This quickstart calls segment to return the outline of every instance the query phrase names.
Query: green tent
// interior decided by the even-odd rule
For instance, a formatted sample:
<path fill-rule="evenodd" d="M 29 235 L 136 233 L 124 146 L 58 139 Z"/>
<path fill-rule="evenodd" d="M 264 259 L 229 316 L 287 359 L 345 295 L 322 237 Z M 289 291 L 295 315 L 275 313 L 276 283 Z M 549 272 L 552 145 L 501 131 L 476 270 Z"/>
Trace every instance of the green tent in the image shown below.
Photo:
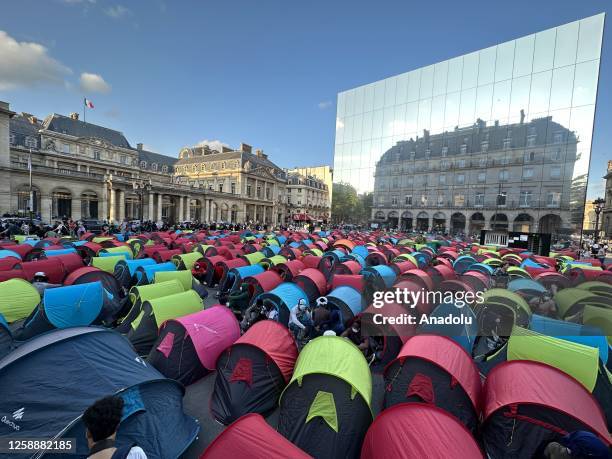
<path fill-rule="evenodd" d="M 0 313 L 5 317 L 6 321 L 10 323 L 26 318 L 36 307 L 40 302 L 41 298 L 36 288 L 29 282 L 23 279 L 15 278 L 0 283 Z"/>
<path fill-rule="evenodd" d="M 610 302 L 609 298 L 603 297 L 579 288 L 566 288 L 557 292 L 554 298 L 559 310 L 560 317 L 564 318 L 567 316 L 575 314 L 583 307 L 589 305 L 607 307 Z"/>
<path fill-rule="evenodd" d="M 609 297 L 612 297 L 612 285 L 599 281 L 591 281 L 585 282 L 577 286 L 578 289 L 584 290 L 597 295 Z M 611 304 L 612 307 L 612 301 Z"/>
<path fill-rule="evenodd" d="M 507 360 L 528 360 L 540 362 L 555 367 L 568 374 L 580 382 L 589 392 L 593 392 L 597 380 L 599 364 L 599 352 L 597 348 L 588 346 L 544 335 L 519 327 L 515 327 L 509 340 L 507 351 Z"/>
<path fill-rule="evenodd" d="M 129 294 L 129 298 L 132 305 L 135 305 L 138 301 L 142 302 L 158 298 L 165 296 L 183 292 L 188 289 L 192 289 L 190 284 L 186 289 L 179 279 L 165 279 L 164 281 L 160 281 L 157 277 L 158 272 L 156 275 L 156 283 L 145 285 L 131 287 Z"/>
<path fill-rule="evenodd" d="M 270 267 L 275 266 L 282 263 L 286 263 L 288 259 L 281 255 L 276 255 L 269 258 L 265 258 L 261 260 L 259 264 L 261 264 L 265 269 L 269 269 Z"/>
<path fill-rule="evenodd" d="M 176 280 L 181 284 L 184 291 L 191 289 L 193 284 L 194 279 L 191 270 L 183 270 L 181 271 L 159 271 L 154 274 L 154 283 L 164 283 L 168 281 Z"/>
<path fill-rule="evenodd" d="M 582 323 L 585 325 L 596 327 L 603 331 L 604 335 L 607 336 L 608 342 L 612 346 L 612 309 L 587 305 L 584 307 Z"/>
<path fill-rule="evenodd" d="M 246 260 L 249 264 L 249 265 L 253 265 L 257 264 L 266 257 L 265 256 L 262 252 L 253 252 L 253 253 L 242 255 L 240 255 L 240 257 Z"/>
<path fill-rule="evenodd" d="M 102 270 L 111 273 L 109 274 L 114 274 L 115 265 L 121 260 L 125 260 L 126 256 L 123 254 L 118 255 L 103 257 L 92 257 L 91 262 L 92 266 Z"/>
<path fill-rule="evenodd" d="M 494 288 L 486 291 L 483 296 L 483 304 L 497 304 L 512 308 L 516 313 L 521 311 L 529 317 L 532 315 L 531 309 L 525 299 L 516 293 L 500 288 Z"/>
<path fill-rule="evenodd" d="M 203 255 L 199 252 L 192 252 L 184 254 L 176 255 L 172 256 L 172 261 L 179 270 L 191 270 L 196 262 L 203 258 Z"/>

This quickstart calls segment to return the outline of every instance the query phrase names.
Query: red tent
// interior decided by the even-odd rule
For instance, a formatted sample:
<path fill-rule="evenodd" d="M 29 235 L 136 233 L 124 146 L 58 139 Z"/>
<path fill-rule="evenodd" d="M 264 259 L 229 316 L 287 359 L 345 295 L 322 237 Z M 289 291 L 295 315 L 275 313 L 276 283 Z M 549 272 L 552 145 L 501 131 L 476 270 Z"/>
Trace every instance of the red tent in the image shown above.
<path fill-rule="evenodd" d="M 251 413 L 243 416 L 226 428 L 208 447 L 202 455 L 200 459 L 227 459 L 247 456 L 252 459 L 306 459 L 311 457 L 296 446 L 267 424 L 264 418 L 258 414 Z"/>
<path fill-rule="evenodd" d="M 44 272 L 46 275 L 50 283 L 61 284 L 63 281 L 67 273 L 64 265 L 59 257 L 53 257 L 51 258 L 28 262 L 21 263 L 21 267 L 27 279 L 31 281 L 37 272 Z"/>
<path fill-rule="evenodd" d="M 382 412 L 374 421 L 367 432 L 361 450 L 361 459 L 395 458 L 400 459 L 419 459 L 423 458 L 434 459 L 471 459 L 484 457 L 477 443 L 467 429 L 451 415 L 435 406 L 415 403 L 397 405 Z"/>

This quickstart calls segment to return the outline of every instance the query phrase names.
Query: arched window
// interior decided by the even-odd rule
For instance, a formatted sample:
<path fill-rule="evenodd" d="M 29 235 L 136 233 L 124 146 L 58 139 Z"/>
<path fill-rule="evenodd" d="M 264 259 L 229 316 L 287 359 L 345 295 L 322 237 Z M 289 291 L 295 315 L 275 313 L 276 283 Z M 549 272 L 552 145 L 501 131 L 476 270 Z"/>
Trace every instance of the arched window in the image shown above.
<path fill-rule="evenodd" d="M 29 185 L 22 185 L 17 188 L 18 205 L 18 209 L 17 209 L 20 214 L 26 214 L 28 210 L 31 206 L 30 201 L 30 192 Z M 37 187 L 33 186 L 32 191 L 33 204 L 32 209 L 30 209 L 33 213 L 38 213 L 40 210 L 40 192 Z"/>
<path fill-rule="evenodd" d="M 52 217 L 55 218 L 71 217 L 72 197 L 70 190 L 63 189 L 58 189 L 52 193 Z"/>
<path fill-rule="evenodd" d="M 98 198 L 95 192 L 88 191 L 81 194 L 81 218 L 86 219 L 98 219 Z"/>
<path fill-rule="evenodd" d="M 147 165 L 147 162 L 143 160 L 144 161 L 140 161 L 140 168 L 145 169 L 146 169 Z"/>
<path fill-rule="evenodd" d="M 167 165 L 163 165 L 162 167 L 162 171 L 163 173 L 167 173 L 168 171 L 168 167 Z"/>
<path fill-rule="evenodd" d="M 158 170 L 158 166 L 157 163 L 152 163 L 151 168 L 151 170 L 156 171 Z"/>

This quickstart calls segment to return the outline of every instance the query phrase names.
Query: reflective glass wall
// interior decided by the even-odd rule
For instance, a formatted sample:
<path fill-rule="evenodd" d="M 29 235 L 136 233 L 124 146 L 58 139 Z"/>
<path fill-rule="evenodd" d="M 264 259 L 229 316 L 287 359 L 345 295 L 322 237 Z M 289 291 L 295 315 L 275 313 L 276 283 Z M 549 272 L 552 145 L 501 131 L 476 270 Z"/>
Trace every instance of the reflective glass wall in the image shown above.
<path fill-rule="evenodd" d="M 484 228 L 548 232 L 558 237 L 580 232 L 589 164 L 604 21 L 604 13 L 340 93 L 338 97 L 334 165 L 334 181 L 352 184 L 359 192 L 374 191 L 373 220 L 387 226 L 408 229 L 437 229 L 455 233 L 472 233 Z"/>

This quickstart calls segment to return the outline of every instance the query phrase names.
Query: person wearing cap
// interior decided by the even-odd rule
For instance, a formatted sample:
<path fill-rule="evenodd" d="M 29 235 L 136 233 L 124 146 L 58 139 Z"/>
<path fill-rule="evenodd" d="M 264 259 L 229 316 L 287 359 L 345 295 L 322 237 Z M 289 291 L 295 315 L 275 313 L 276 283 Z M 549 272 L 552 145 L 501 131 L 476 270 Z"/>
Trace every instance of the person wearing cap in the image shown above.
<path fill-rule="evenodd" d="M 575 431 L 564 436 L 557 442 L 552 442 L 547 445 L 544 450 L 544 457 L 548 459 L 608 459 L 612 458 L 610 450 L 597 436 L 590 432 L 586 431 Z"/>
<path fill-rule="evenodd" d="M 311 314 L 307 302 L 302 298 L 300 298 L 297 304 L 290 310 L 289 328 L 297 339 L 299 333 L 301 333 L 305 336 L 309 336 L 313 324 Z"/>
<path fill-rule="evenodd" d="M 44 291 L 48 288 L 54 288 L 59 287 L 63 284 L 53 284 L 48 282 L 48 278 L 46 273 L 42 272 L 36 272 L 33 278 L 32 284 L 37 290 L 41 297 L 44 295 Z"/>

